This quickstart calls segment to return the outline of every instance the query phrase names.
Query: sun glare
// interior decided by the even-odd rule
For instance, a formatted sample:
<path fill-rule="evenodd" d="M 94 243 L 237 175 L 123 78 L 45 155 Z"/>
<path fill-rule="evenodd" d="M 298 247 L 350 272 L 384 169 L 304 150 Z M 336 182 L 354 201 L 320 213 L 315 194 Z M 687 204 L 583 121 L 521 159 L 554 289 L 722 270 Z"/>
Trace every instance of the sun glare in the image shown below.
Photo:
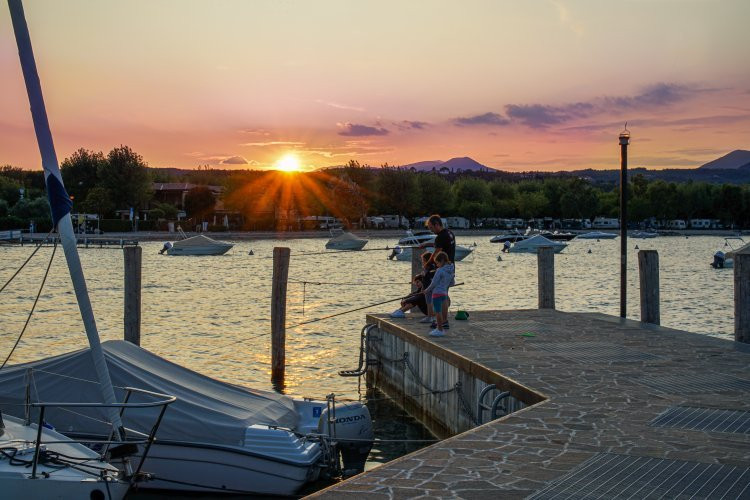
<path fill-rule="evenodd" d="M 281 158 L 276 162 L 276 168 L 282 171 L 287 172 L 296 172 L 300 170 L 300 163 L 298 158 L 292 153 L 288 153 Z"/>

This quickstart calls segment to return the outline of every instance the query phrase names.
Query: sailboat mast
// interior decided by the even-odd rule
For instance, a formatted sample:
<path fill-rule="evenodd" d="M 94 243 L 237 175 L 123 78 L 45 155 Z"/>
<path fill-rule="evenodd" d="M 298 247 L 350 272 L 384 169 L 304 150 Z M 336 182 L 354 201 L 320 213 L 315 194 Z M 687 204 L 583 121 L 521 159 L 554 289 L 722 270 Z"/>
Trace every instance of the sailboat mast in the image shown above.
<path fill-rule="evenodd" d="M 112 384 L 104 356 L 78 252 L 70 214 L 72 203 L 64 187 L 57 159 L 42 93 L 41 86 L 32 49 L 30 37 L 21 0 L 8 0 L 9 7 L 20 59 L 29 100 L 34 127 L 41 155 L 48 195 L 51 208 L 53 223 L 57 228 L 60 237 L 80 311 L 89 343 L 103 398 L 104 404 L 114 404 L 116 401 Z M 108 414 L 119 439 L 124 439 L 124 432 L 119 413 L 116 408 L 110 408 Z"/>

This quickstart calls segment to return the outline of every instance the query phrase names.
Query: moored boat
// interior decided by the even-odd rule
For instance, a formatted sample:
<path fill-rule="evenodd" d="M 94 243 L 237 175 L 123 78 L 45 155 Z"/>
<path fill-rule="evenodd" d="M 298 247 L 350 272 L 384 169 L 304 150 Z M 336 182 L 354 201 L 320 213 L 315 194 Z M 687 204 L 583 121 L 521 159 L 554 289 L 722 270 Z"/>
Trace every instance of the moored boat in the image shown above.
<path fill-rule="evenodd" d="M 331 230 L 331 238 L 325 245 L 326 249 L 337 250 L 361 250 L 368 242 L 368 240 L 360 238 L 349 232 L 345 232 L 339 229 L 337 230 Z"/>
<path fill-rule="evenodd" d="M 595 239 L 599 240 L 604 239 L 612 239 L 617 238 L 618 234 L 617 233 L 613 233 L 598 231 L 589 232 L 577 235 L 575 239 Z"/>
<path fill-rule="evenodd" d="M 510 249 L 510 253 L 536 253 L 540 247 L 551 247 L 555 253 L 560 253 L 568 244 L 550 240 L 540 235 L 532 236 L 532 237 L 514 244 Z"/>

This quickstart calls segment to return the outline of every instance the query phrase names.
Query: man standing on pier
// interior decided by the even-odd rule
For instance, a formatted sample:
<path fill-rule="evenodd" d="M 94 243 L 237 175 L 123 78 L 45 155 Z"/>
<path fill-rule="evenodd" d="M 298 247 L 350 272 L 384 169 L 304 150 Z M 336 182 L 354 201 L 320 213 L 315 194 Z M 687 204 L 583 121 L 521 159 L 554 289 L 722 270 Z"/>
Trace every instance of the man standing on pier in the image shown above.
<path fill-rule="evenodd" d="M 441 251 L 447 254 L 450 263 L 455 264 L 455 248 L 456 246 L 454 234 L 444 226 L 440 215 L 435 214 L 430 216 L 426 222 L 427 228 L 436 235 L 434 242 L 434 250 L 428 263 L 434 263 L 436 255 Z M 447 312 L 450 305 L 450 298 L 446 303 L 446 318 L 448 317 Z M 420 245 L 422 247 L 429 245 L 430 242 Z M 443 328 L 448 327 L 447 321 Z M 451 286 L 455 285 L 455 279 Z"/>

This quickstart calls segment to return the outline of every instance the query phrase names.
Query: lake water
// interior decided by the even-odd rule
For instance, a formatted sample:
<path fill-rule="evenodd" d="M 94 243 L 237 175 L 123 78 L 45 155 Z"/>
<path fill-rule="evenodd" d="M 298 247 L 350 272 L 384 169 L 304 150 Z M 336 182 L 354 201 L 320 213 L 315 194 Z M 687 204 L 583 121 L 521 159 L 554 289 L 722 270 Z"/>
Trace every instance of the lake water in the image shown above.
<path fill-rule="evenodd" d="M 209 257 L 171 257 L 157 254 L 162 242 L 143 242 L 142 347 L 174 362 L 227 382 L 270 390 L 270 299 L 273 246 L 291 247 L 288 294 L 287 325 L 291 325 L 407 295 L 410 263 L 387 260 L 388 250 L 321 254 L 327 239 L 313 239 L 238 241 L 228 255 Z M 708 266 L 714 252 L 725 245 L 722 237 L 663 237 L 646 240 L 628 240 L 628 318 L 639 318 L 639 299 L 636 245 L 660 252 L 661 319 L 664 326 L 733 339 L 733 270 L 714 270 Z M 366 312 L 390 312 L 398 306 L 397 301 L 370 309 L 287 329 L 286 394 L 323 399 L 331 391 L 341 398 L 367 400 L 379 439 L 427 439 L 432 438 L 420 425 L 379 394 L 367 394 L 356 378 L 340 378 L 337 371 L 357 368 L 360 333 Z M 482 236 L 457 237 L 459 245 L 477 243 L 475 253 L 457 265 L 457 281 L 466 283 L 450 291 L 454 306 L 465 310 L 535 308 L 537 304 L 537 262 L 535 254 L 504 254 L 498 262 L 501 246 Z M 573 241 L 555 260 L 557 309 L 619 315 L 619 239 L 599 241 Z M 32 360 L 86 347 L 86 338 L 60 247 L 37 309 L 11 363 Z M 83 249 L 79 250 L 102 340 L 123 338 L 123 256 L 119 249 Z M 53 249 L 44 247 L 0 298 L 0 352 L 4 359 L 21 331 Z M 34 248 L 30 246 L 4 246 L 0 248 L 0 283 L 4 283 Z M 370 457 L 368 468 L 414 450 L 428 443 L 377 443 Z M 371 237 L 366 249 L 392 247 L 396 238 Z"/>
<path fill-rule="evenodd" d="M 162 242 L 143 242 L 142 346 L 172 361 L 228 382 L 270 389 L 270 296 L 273 246 L 291 247 L 287 320 L 288 325 L 407 295 L 410 263 L 387 260 L 388 251 L 314 254 L 323 250 L 325 239 L 239 241 L 227 255 L 211 257 L 174 257 L 158 255 Z M 731 339 L 733 330 L 733 270 L 714 270 L 708 266 L 714 252 L 725 245 L 722 237 L 662 237 L 648 240 L 628 240 L 628 318 L 639 318 L 639 299 L 636 246 L 659 251 L 662 325 Z M 321 398 L 331 391 L 344 398 L 358 398 L 357 379 L 339 377 L 337 371 L 356 368 L 360 333 L 366 312 L 390 312 L 398 306 L 398 302 L 287 329 L 286 394 Z M 457 265 L 457 280 L 466 284 L 451 291 L 454 307 L 470 310 L 535 308 L 537 300 L 536 255 L 504 253 L 498 262 L 501 247 L 484 236 L 457 237 L 460 244 L 478 243 L 474 254 Z M 619 239 L 598 241 L 574 240 L 555 260 L 557 309 L 619 315 Z M 86 340 L 62 253 L 60 248 L 35 313 L 12 362 L 31 360 L 84 347 Z M 123 258 L 121 249 L 83 249 L 79 250 L 102 340 L 123 338 Z M 0 353 L 8 352 L 22 327 L 32 303 L 52 249 L 45 246 L 0 298 Z M 3 284 L 34 247 L 5 246 L 0 247 L 0 280 Z M 394 238 L 371 238 L 366 248 L 382 248 L 395 243 Z M 337 284 L 295 283 L 291 280 Z"/>

